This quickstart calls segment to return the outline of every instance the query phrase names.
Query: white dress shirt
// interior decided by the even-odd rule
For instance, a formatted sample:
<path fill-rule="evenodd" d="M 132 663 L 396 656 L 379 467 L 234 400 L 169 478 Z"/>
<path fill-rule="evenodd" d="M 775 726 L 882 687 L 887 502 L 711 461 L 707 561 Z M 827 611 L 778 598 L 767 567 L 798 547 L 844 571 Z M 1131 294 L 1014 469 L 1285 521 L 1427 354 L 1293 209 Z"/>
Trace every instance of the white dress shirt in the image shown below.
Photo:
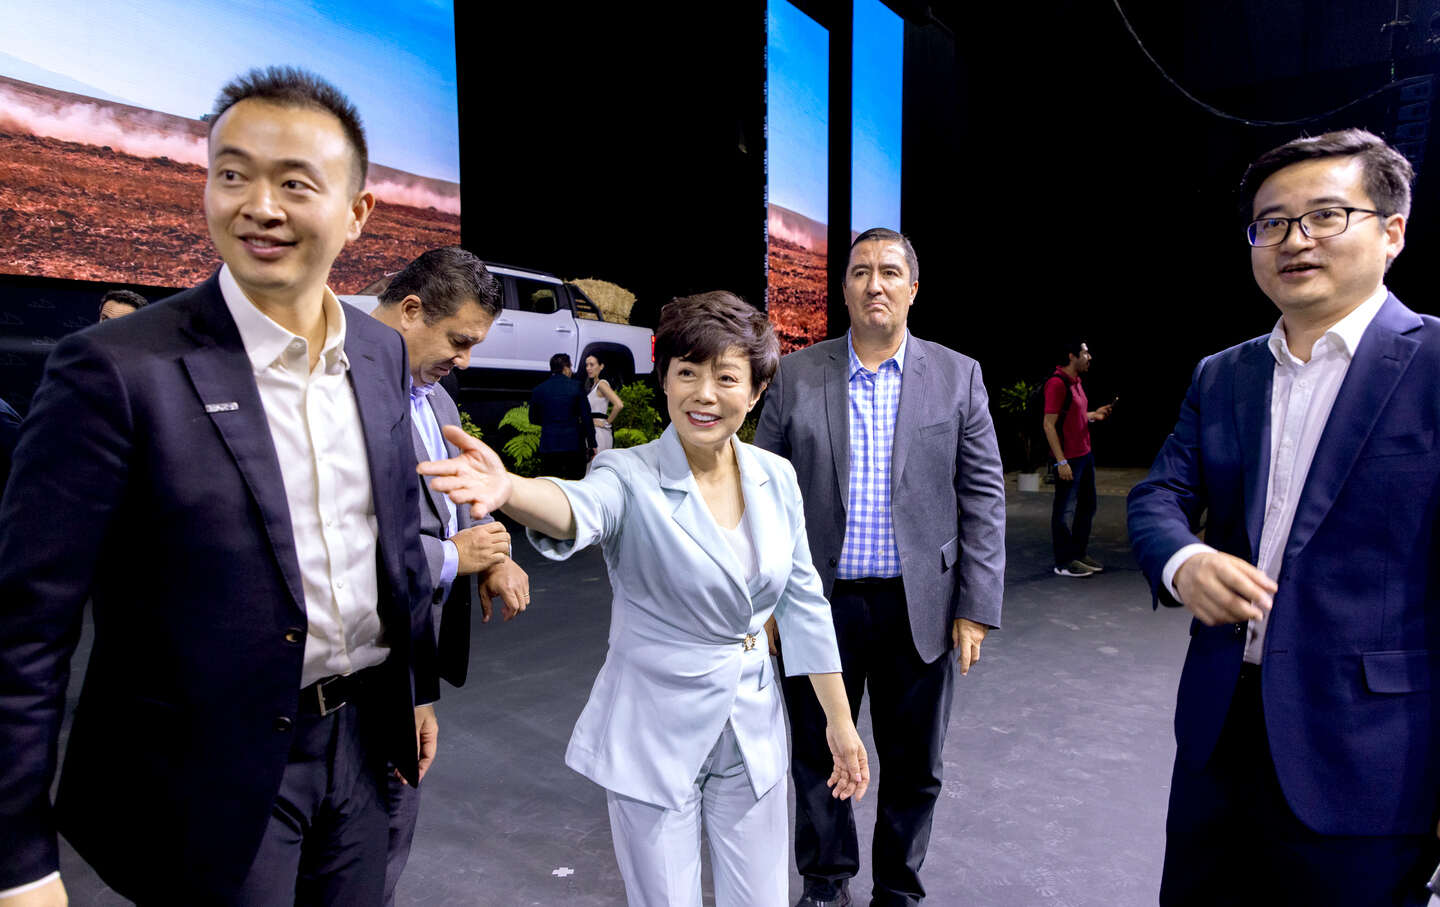
<path fill-rule="evenodd" d="M 1334 325 L 1314 345 L 1307 363 L 1290 353 L 1282 319 L 1277 321 L 1267 342 L 1275 361 L 1270 411 L 1270 458 L 1264 517 L 1256 566 L 1272 579 L 1278 578 L 1298 502 L 1326 422 L 1362 337 L 1389 293 L 1382 284 L 1373 295 Z M 1181 564 L 1196 553 L 1216 550 L 1200 543 L 1183 546 L 1167 562 L 1162 572 L 1163 582 L 1179 602 L 1173 580 Z M 1262 661 L 1265 630 L 1264 620 L 1251 620 L 1243 660 L 1258 665 Z"/>
<path fill-rule="evenodd" d="M 343 348 L 346 329 L 344 311 L 328 287 L 324 293 L 325 340 L 315 368 L 310 370 L 307 341 L 270 319 L 247 299 L 226 266 L 221 269 L 219 281 L 224 300 L 236 324 L 252 367 L 283 477 L 305 601 L 307 628 L 301 687 L 331 675 L 351 673 L 383 662 L 388 655 L 378 611 L 377 526 L 368 461 L 357 403 L 346 373 L 350 365 Z"/>

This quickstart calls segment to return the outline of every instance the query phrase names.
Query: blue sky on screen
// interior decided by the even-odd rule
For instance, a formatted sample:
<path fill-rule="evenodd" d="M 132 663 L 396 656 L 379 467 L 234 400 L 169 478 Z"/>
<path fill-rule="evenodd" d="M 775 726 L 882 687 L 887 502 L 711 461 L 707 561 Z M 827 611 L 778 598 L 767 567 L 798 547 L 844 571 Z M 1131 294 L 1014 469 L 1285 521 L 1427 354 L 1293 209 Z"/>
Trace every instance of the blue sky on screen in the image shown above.
<path fill-rule="evenodd" d="M 768 201 L 821 222 L 828 222 L 828 31 L 785 0 L 771 0 L 767 5 L 767 132 Z"/>
<path fill-rule="evenodd" d="M 904 29 L 902 19 L 878 0 L 854 0 L 854 30 L 852 111 L 852 232 L 879 226 L 900 230 L 902 109 Z"/>
<path fill-rule="evenodd" d="M 0 29 L 0 73 L 36 83 L 47 71 L 55 77 L 38 83 L 70 92 L 92 85 L 97 95 L 176 115 L 196 117 L 210 110 L 219 87 L 236 75 L 255 66 L 286 64 L 305 67 L 334 83 L 356 104 L 365 123 L 372 161 L 428 177 L 459 182 L 459 164 L 453 0 L 334 0 L 149 0 L 123 4 L 100 0 L 11 0 L 5 4 L 4 29 Z"/>

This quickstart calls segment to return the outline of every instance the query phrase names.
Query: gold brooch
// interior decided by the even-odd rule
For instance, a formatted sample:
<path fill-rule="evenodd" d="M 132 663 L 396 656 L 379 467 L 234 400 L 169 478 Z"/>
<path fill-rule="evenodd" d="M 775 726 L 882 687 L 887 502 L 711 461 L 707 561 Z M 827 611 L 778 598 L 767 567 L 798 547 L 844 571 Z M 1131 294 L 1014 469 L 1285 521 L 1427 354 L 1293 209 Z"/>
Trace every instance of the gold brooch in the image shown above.
<path fill-rule="evenodd" d="M 756 644 L 756 636 L 752 634 L 747 634 L 744 639 L 743 644 L 743 649 L 748 652 L 754 648 Z"/>

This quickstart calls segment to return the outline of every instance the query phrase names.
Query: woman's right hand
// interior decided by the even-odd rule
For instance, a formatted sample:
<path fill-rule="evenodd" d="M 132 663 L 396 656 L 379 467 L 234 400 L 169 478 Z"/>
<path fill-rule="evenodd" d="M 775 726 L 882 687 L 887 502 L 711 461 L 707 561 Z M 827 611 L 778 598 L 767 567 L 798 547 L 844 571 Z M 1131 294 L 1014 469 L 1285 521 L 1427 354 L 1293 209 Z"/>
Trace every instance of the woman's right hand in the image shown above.
<path fill-rule="evenodd" d="M 861 799 L 868 788 L 870 777 L 867 754 L 863 743 L 853 723 L 846 716 L 845 727 L 838 727 L 832 723 L 827 725 L 826 737 L 833 759 L 832 774 L 825 784 L 832 789 L 832 797 L 844 800 L 852 796 L 857 800 Z"/>
<path fill-rule="evenodd" d="M 433 476 L 430 485 L 433 490 L 446 494 L 457 504 L 470 503 L 472 516 L 479 519 L 502 507 L 509 501 L 513 488 L 510 476 L 499 456 L 489 447 L 454 425 L 446 425 L 442 429 L 445 438 L 461 450 L 459 455 L 449 459 L 419 463 L 417 470 L 421 475 Z"/>

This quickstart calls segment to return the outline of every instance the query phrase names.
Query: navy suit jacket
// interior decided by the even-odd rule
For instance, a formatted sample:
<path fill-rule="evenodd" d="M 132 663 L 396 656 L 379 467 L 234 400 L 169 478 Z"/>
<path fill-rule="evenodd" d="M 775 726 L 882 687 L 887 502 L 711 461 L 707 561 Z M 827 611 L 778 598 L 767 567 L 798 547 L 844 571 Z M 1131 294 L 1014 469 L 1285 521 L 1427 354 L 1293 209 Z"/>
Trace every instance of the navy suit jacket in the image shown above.
<path fill-rule="evenodd" d="M 15 453 L 13 486 L 0 509 L 0 753 L 0 889 L 34 880 L 57 868 L 57 827 L 112 887 L 134 900 L 221 902 L 253 861 L 286 765 L 296 720 L 307 617 L 282 475 L 253 373 L 215 277 L 138 313 L 66 336 L 53 351 Z M 382 667 L 369 746 L 414 781 L 416 762 L 412 693 L 424 701 L 438 697 L 426 571 L 419 541 L 418 494 L 408 406 L 406 352 L 399 334 L 348 307 L 345 347 L 364 434 L 378 531 L 378 605 L 391 655 Z M 69 669 L 86 598 L 93 598 L 94 642 L 53 809 L 49 797 Z"/>
<path fill-rule="evenodd" d="M 0 398 L 0 494 L 2 494 L 10 471 L 11 456 L 18 436 L 18 431 L 21 420 L 18 413 L 7 403 Z"/>
<path fill-rule="evenodd" d="M 554 373 L 532 391 L 530 402 L 530 420 L 542 428 L 538 453 L 580 452 L 595 446 L 593 421 L 583 385 L 577 380 Z"/>
<path fill-rule="evenodd" d="M 1362 337 L 1327 422 L 1296 509 L 1264 642 L 1262 690 L 1266 728 L 1281 788 L 1296 817 L 1318 833 L 1338 835 L 1433 834 L 1440 809 L 1440 718 L 1432 688 L 1440 663 L 1440 601 L 1437 597 L 1437 523 L 1440 519 L 1440 320 L 1411 312 L 1391 295 Z M 1205 542 L 1255 564 L 1265 508 L 1270 452 L 1270 405 L 1274 360 L 1262 336 L 1206 359 L 1197 367 L 1175 428 L 1147 477 L 1129 496 L 1130 539 L 1159 602 L 1175 603 L 1161 584 L 1162 567 L 1178 548 L 1197 539 L 1191 529 L 1207 509 Z M 1192 620 L 1190 644 L 1180 683 L 1175 721 L 1179 759 L 1201 767 L 1216 747 L 1238 676 L 1246 633 L 1243 623 L 1208 627 Z"/>

